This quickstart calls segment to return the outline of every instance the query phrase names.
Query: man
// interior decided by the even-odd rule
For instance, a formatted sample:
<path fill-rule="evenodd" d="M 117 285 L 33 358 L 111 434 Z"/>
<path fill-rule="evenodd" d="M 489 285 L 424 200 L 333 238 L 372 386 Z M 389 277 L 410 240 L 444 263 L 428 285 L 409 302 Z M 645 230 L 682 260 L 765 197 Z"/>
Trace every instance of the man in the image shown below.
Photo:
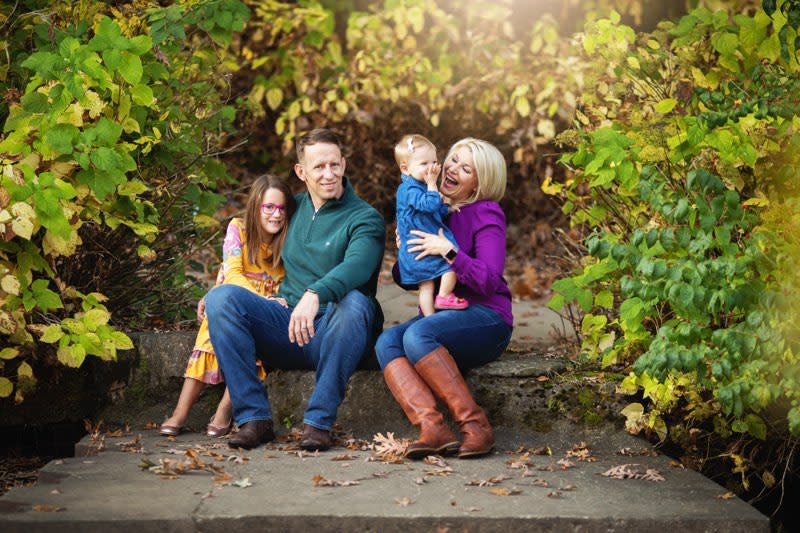
<path fill-rule="evenodd" d="M 299 446 L 306 450 L 326 450 L 332 443 L 330 431 L 345 393 L 346 385 L 363 355 L 371 350 L 376 334 L 382 326 L 383 316 L 376 298 L 377 279 L 384 250 L 385 228 L 381 214 L 357 196 L 344 174 L 345 160 L 338 137 L 331 130 L 315 129 L 297 142 L 296 174 L 305 184 L 307 191 L 297 195 L 297 211 L 290 222 L 282 256 L 286 273 L 278 295 L 286 300 L 288 308 L 274 299 L 266 299 L 234 285 L 220 285 L 206 296 L 206 310 L 213 345 L 232 398 L 234 419 L 241 429 L 229 442 L 230 447 L 252 448 L 275 438 L 272 414 L 264 386 L 257 377 L 255 361 L 258 355 L 266 368 L 291 369 L 316 368 L 316 383 L 304 415 L 303 438 Z"/>

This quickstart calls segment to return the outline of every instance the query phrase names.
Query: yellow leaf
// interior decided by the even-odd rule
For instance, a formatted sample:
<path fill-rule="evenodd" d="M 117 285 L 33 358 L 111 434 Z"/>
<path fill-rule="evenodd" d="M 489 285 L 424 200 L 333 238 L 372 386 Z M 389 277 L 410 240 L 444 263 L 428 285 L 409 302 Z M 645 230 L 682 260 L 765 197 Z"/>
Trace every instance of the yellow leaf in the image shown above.
<path fill-rule="evenodd" d="M 590 121 L 588 117 L 582 112 L 580 110 L 576 110 L 576 117 L 580 123 L 584 124 L 585 125 L 589 125 Z"/>
<path fill-rule="evenodd" d="M 58 324 L 50 324 L 45 330 L 43 334 L 39 340 L 46 343 L 53 343 L 59 341 L 63 337 L 64 333 L 60 325 Z"/>
<path fill-rule="evenodd" d="M 438 113 L 432 115 L 430 120 L 433 127 L 438 127 L 440 119 Z"/>
<path fill-rule="evenodd" d="M 276 110 L 280 105 L 283 100 L 283 93 L 281 89 L 273 87 L 266 94 L 267 103 L 272 110 Z"/>
<path fill-rule="evenodd" d="M 537 125 L 537 130 L 546 140 L 550 140 L 554 138 L 556 133 L 555 130 L 555 125 L 552 120 L 546 119 L 539 121 Z"/>
<path fill-rule="evenodd" d="M 640 69 L 640 64 L 637 58 L 632 56 L 629 56 L 626 60 L 627 64 L 632 68 L 638 70 Z"/>
<path fill-rule="evenodd" d="M 17 375 L 20 377 L 24 377 L 33 378 L 33 371 L 31 366 L 26 362 L 22 362 L 19 366 L 17 370 Z"/>
<path fill-rule="evenodd" d="M 11 335 L 18 329 L 18 324 L 16 320 L 11 315 L 4 311 L 0 309 L 0 333 Z"/>
<path fill-rule="evenodd" d="M 23 238 L 23 239 L 30 240 L 33 232 L 34 225 L 30 219 L 24 218 L 16 218 L 12 223 L 12 229 L 15 234 L 16 235 Z"/>
<path fill-rule="evenodd" d="M 0 398 L 4 398 L 10 396 L 13 390 L 13 383 L 8 379 L 4 377 L 0 377 Z"/>
<path fill-rule="evenodd" d="M 531 110 L 530 103 L 526 97 L 521 96 L 516 99 L 515 104 L 516 109 L 520 116 L 524 118 L 529 115 Z"/>
<path fill-rule="evenodd" d="M 647 45 L 652 49 L 660 49 L 661 46 L 659 42 L 654 39 L 648 39 L 647 41 Z"/>
<path fill-rule="evenodd" d="M 0 288 L 8 294 L 12 294 L 18 296 L 20 288 L 20 283 L 17 277 L 9 274 L 3 277 L 0 281 Z"/>
<path fill-rule="evenodd" d="M 767 198 L 758 197 L 754 197 L 747 200 L 742 203 L 743 206 L 769 207 L 770 203 Z"/>
<path fill-rule="evenodd" d="M 7 360 L 13 359 L 19 355 L 19 350 L 15 348 L 5 348 L 2 350 L 0 350 L 0 359 Z"/>

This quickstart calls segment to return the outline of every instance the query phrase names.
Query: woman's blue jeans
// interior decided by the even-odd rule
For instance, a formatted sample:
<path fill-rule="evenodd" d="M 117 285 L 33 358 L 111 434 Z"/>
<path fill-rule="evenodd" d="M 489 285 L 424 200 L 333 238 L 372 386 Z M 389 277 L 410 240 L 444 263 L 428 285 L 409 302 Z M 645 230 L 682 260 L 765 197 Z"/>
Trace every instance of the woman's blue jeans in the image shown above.
<path fill-rule="evenodd" d="M 482 365 L 497 359 L 504 351 L 510 340 L 513 328 L 503 321 L 497 313 L 487 307 L 479 305 L 470 305 L 467 309 L 439 311 L 427 317 L 417 317 L 384 331 L 378 339 L 375 349 L 382 370 L 392 360 L 399 357 L 407 357 L 412 365 L 440 346 L 445 346 L 461 370 Z"/>
<path fill-rule="evenodd" d="M 220 285 L 206 295 L 206 308 L 212 345 L 231 395 L 234 419 L 238 425 L 257 420 L 272 420 L 272 413 L 265 387 L 256 375 L 256 356 L 263 362 L 266 369 L 316 369 L 316 383 L 304 415 L 304 423 L 328 431 L 335 421 L 338 408 L 344 398 L 347 383 L 372 341 L 373 323 L 376 316 L 375 304 L 357 289 L 347 293 L 341 301 L 328 303 L 324 311 L 316 316 L 314 323 L 315 335 L 309 344 L 300 347 L 288 340 L 288 325 L 292 308 L 286 308 L 251 291 L 234 285 Z"/>

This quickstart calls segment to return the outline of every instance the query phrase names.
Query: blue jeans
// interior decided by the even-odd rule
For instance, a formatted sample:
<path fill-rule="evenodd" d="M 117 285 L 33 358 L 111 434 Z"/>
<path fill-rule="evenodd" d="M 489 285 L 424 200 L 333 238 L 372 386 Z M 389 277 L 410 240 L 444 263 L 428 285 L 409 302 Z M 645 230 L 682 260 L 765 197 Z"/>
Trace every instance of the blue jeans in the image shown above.
<path fill-rule="evenodd" d="M 498 358 L 504 351 L 510 340 L 513 328 L 503 321 L 497 313 L 487 307 L 479 305 L 470 305 L 467 309 L 442 311 L 437 312 L 427 317 L 417 317 L 384 331 L 378 339 L 375 347 L 379 364 L 382 369 L 395 358 L 406 357 L 414 364 L 438 347 L 443 346 L 448 350 L 458 366 L 462 370 L 488 363 Z"/>
<path fill-rule="evenodd" d="M 240 425 L 254 420 L 272 420 L 272 413 L 265 387 L 257 377 L 255 362 L 257 356 L 267 369 L 316 369 L 316 383 L 304 415 L 304 423 L 328 431 L 335 421 L 338 408 L 344 398 L 347 382 L 372 342 L 376 312 L 375 305 L 367 296 L 356 290 L 347 293 L 341 301 L 328 303 L 324 312 L 318 314 L 314 321 L 315 335 L 309 344 L 302 347 L 288 340 L 288 324 L 292 310 L 241 287 L 233 285 L 222 285 L 213 289 L 206 297 L 206 311 L 212 343 L 231 396 L 234 420 Z"/>

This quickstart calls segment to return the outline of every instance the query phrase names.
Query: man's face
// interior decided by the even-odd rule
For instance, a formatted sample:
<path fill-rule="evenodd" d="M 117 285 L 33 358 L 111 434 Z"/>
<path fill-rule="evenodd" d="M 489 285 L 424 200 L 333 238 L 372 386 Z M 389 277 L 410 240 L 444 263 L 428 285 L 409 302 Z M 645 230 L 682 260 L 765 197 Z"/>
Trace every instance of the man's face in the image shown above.
<path fill-rule="evenodd" d="M 338 146 L 334 144 L 318 143 L 304 147 L 304 153 L 303 162 L 295 165 L 295 171 L 298 177 L 305 182 L 315 208 L 318 209 L 329 200 L 339 198 L 343 192 L 343 177 L 345 170 L 345 160 Z"/>

